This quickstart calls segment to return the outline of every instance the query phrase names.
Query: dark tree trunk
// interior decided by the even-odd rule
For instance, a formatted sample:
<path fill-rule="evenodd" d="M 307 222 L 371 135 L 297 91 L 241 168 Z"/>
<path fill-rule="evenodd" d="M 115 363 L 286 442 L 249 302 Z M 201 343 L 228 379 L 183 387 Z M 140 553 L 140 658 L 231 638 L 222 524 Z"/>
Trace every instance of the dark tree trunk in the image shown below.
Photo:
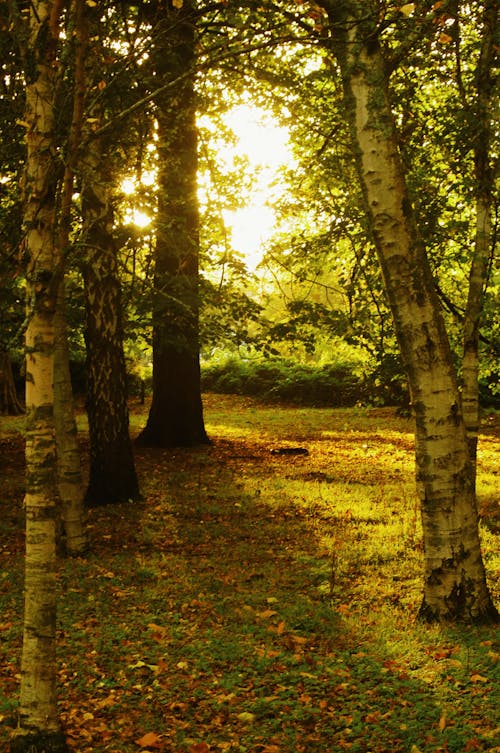
<path fill-rule="evenodd" d="M 167 80 L 188 74 L 179 84 L 155 100 L 158 128 L 158 210 L 155 255 L 155 283 L 153 321 L 153 397 L 147 424 L 137 440 L 140 444 L 152 446 L 192 446 L 209 442 L 204 425 L 200 383 L 198 306 L 199 210 L 197 196 L 197 148 L 196 109 L 194 86 L 195 34 L 192 5 L 186 1 L 178 11 L 168 4 L 155 24 L 152 55 L 157 76 Z"/>
<path fill-rule="evenodd" d="M 122 340 L 121 290 L 118 274 L 116 252 L 112 235 L 113 219 L 109 190 L 110 182 L 102 171 L 101 149 L 95 141 L 87 158 L 87 174 L 82 194 L 85 229 L 85 246 L 87 250 L 84 269 L 86 312 L 87 380 L 87 406 L 90 440 L 90 475 L 86 498 L 87 503 L 97 505 L 134 500 L 140 496 L 129 432 L 126 371 Z"/>
<path fill-rule="evenodd" d="M 156 353 L 153 381 L 153 399 L 149 414 L 147 425 L 137 440 L 139 444 L 165 447 L 180 446 L 193 446 L 209 442 L 204 428 L 202 402 L 200 392 L 200 377 L 198 357 L 186 351 L 183 355 L 174 348 L 163 347 L 160 354 Z"/>
<path fill-rule="evenodd" d="M 0 413 L 10 415 L 19 415 L 24 412 L 24 408 L 17 395 L 10 356 L 6 351 L 0 351 Z"/>

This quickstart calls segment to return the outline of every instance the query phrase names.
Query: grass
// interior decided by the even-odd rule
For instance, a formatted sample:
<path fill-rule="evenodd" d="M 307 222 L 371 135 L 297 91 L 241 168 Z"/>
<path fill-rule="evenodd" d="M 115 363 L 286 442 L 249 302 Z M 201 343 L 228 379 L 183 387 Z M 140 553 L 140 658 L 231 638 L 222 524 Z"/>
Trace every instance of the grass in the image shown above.
<path fill-rule="evenodd" d="M 331 753 L 336 751 L 414 753 L 500 751 L 498 630 L 425 627 L 414 620 L 420 603 L 422 552 L 418 508 L 414 490 L 411 423 L 386 409 L 305 409 L 262 405 L 253 399 L 206 395 L 206 424 L 214 445 L 191 451 L 137 450 L 137 463 L 145 502 L 89 511 L 92 550 L 88 557 L 61 563 L 58 641 L 60 711 L 73 753 L 210 753 Z M 10 420 L 0 434 L 3 456 L 0 544 L 0 749 L 6 749 L 19 692 L 22 597 L 22 418 Z M 484 553 L 491 587 L 498 604 L 500 567 L 497 461 L 500 440 L 499 423 L 491 422 L 481 437 L 478 483 Z M 305 446 L 309 455 L 277 455 L 269 450 L 285 446 Z M 135 407 L 130 418 L 133 434 L 145 423 L 145 411 Z"/>

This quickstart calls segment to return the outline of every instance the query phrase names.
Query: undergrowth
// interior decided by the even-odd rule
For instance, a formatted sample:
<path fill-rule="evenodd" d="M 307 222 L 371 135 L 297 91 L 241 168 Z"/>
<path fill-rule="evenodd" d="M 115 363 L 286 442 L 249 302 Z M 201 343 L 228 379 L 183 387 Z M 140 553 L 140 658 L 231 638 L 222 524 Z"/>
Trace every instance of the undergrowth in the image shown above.
<path fill-rule="evenodd" d="M 202 364 L 202 381 L 204 389 L 216 393 L 253 396 L 268 401 L 283 401 L 299 405 L 340 407 L 361 404 L 384 405 L 407 405 L 408 399 L 405 379 L 397 368 L 387 371 L 381 366 L 376 369 L 358 360 L 339 360 L 319 365 L 303 364 L 282 358 L 250 358 L 229 357 L 221 359 Z"/>
<path fill-rule="evenodd" d="M 414 489 L 412 425 L 387 409 L 310 409 L 263 405 L 251 399 L 208 395 L 205 400 L 206 423 L 213 445 L 195 450 L 137 450 L 137 463 L 145 501 L 139 505 L 117 505 L 88 512 L 92 549 L 87 558 L 61 562 L 58 639 L 59 703 L 64 728 L 73 753 L 210 753 L 330 753 L 337 751 L 388 753 L 500 751 L 498 633 L 494 628 L 425 627 L 414 620 L 420 603 L 422 558 L 419 513 Z M 6 750 L 19 694 L 22 598 L 22 420 L 10 420 L 0 435 L 3 453 L 0 553 L 0 747 Z M 480 440 L 478 485 L 483 546 L 491 590 L 499 603 L 499 521 L 496 463 L 500 440 L 497 425 L 487 426 Z M 146 421 L 144 408 L 131 415 L 134 434 Z M 271 450 L 300 447 L 309 454 L 283 455 Z"/>

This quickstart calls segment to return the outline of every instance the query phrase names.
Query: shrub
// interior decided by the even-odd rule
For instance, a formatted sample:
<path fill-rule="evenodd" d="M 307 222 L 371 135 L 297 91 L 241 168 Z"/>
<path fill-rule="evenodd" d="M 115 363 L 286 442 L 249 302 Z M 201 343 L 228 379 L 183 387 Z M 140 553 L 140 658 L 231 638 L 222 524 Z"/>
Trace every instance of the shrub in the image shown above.
<path fill-rule="evenodd" d="M 282 359 L 256 360 L 231 358 L 202 366 L 202 390 L 230 394 L 250 395 L 273 401 L 282 401 L 311 406 L 351 406 L 368 398 L 364 381 L 352 364 L 326 364 L 322 366 L 305 365 Z"/>

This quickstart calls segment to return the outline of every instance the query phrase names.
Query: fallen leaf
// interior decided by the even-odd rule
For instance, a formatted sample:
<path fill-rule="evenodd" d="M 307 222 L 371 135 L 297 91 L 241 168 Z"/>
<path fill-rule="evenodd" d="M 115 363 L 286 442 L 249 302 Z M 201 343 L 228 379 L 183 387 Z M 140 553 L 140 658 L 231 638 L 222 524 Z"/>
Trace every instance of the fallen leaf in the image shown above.
<path fill-rule="evenodd" d="M 189 753 L 209 753 L 210 749 L 209 745 L 205 742 L 201 742 L 199 743 L 195 743 L 191 745 L 189 749 Z"/>
<path fill-rule="evenodd" d="M 160 737 L 157 733 L 152 732 L 148 732 L 143 735 L 140 739 L 135 741 L 138 746 L 142 748 L 155 747 L 159 747 L 159 743 Z"/>
<path fill-rule="evenodd" d="M 256 613 L 258 618 L 267 619 L 277 614 L 276 610 L 267 609 Z"/>
<path fill-rule="evenodd" d="M 470 680 L 471 682 L 476 683 L 481 682 L 479 683 L 484 683 L 488 682 L 488 678 L 482 675 L 478 674 L 475 674 L 471 675 Z"/>

